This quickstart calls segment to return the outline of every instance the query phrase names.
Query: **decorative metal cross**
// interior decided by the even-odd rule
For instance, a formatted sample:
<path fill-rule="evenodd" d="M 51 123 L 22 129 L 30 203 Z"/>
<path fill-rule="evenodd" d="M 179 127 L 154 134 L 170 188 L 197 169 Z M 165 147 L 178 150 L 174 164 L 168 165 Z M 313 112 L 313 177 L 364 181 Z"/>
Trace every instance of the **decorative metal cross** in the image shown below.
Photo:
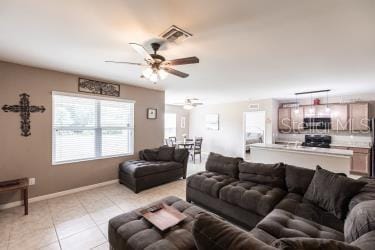
<path fill-rule="evenodd" d="M 18 112 L 20 113 L 21 121 L 21 125 L 20 127 L 22 132 L 21 135 L 26 137 L 30 135 L 31 135 L 30 130 L 30 113 L 39 112 L 43 113 L 45 111 L 45 107 L 43 106 L 30 106 L 29 97 L 30 97 L 27 93 L 23 93 L 19 95 L 20 97 L 19 105 L 4 105 L 2 108 L 3 111 L 8 112 Z"/>

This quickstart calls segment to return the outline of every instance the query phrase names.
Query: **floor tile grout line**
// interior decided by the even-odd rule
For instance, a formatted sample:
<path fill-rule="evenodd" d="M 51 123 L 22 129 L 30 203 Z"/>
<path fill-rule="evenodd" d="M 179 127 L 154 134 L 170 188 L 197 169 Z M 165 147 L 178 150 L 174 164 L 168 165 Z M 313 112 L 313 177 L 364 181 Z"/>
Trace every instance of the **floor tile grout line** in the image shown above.
<path fill-rule="evenodd" d="M 59 245 L 60 250 L 62 249 L 62 248 L 59 237 L 57 232 L 57 228 L 56 227 L 55 222 L 52 217 L 53 216 L 52 213 L 50 206 L 50 203 L 48 198 L 47 203 L 47 205 L 49 212 L 51 216 L 51 218 L 55 232 L 57 239 L 57 241 Z"/>

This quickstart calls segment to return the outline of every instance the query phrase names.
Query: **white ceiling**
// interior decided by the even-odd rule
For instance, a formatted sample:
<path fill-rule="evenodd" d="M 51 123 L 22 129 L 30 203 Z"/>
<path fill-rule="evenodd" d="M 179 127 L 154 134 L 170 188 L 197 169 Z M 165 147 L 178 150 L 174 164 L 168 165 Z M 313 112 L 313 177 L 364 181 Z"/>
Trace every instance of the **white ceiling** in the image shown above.
<path fill-rule="evenodd" d="M 290 97 L 295 92 L 330 88 L 335 95 L 375 92 L 375 0 L 369 0 L 206 0 L 191 0 L 187 1 L 169 0 L 63 0 L 0 0 L 0 60 L 35 66 L 152 88 L 165 89 L 168 103 L 180 102 L 186 97 L 197 97 L 209 102 L 224 102 L 253 99 Z M 147 43 L 172 24 L 178 25 L 195 35 L 180 45 L 170 45 L 161 54 L 170 59 L 191 56 L 200 57 L 200 64 L 183 66 L 176 66 L 176 69 L 189 73 L 190 77 L 183 79 L 171 76 L 156 85 L 139 78 L 141 70 L 138 66 L 105 64 L 103 60 L 121 60 L 139 62 L 143 60 L 129 47 L 128 42 Z"/>

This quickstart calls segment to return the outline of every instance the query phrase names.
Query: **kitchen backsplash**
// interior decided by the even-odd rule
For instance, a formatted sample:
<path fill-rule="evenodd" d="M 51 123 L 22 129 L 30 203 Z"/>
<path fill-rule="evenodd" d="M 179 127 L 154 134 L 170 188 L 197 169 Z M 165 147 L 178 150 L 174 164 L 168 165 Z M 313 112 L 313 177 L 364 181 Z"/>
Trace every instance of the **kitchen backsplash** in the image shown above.
<path fill-rule="evenodd" d="M 333 145 L 342 146 L 351 146 L 356 147 L 354 146 L 362 147 L 360 146 L 367 147 L 372 145 L 372 139 L 370 134 L 368 133 L 369 134 L 353 135 L 355 134 L 341 135 L 337 135 L 331 134 L 332 138 L 332 143 Z M 279 134 L 275 136 L 275 142 L 303 142 L 305 137 L 305 134 L 285 134 L 279 133 Z"/>

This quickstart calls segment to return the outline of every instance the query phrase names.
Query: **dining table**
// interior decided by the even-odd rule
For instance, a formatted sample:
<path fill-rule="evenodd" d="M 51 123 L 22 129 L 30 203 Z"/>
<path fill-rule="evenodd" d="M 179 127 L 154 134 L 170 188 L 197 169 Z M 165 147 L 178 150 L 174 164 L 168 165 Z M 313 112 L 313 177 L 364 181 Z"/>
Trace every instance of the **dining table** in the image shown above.
<path fill-rule="evenodd" d="M 190 139 L 186 139 L 188 140 L 178 141 L 175 142 L 176 148 L 186 148 L 188 149 L 193 147 L 195 143 L 193 139 L 189 140 Z"/>

